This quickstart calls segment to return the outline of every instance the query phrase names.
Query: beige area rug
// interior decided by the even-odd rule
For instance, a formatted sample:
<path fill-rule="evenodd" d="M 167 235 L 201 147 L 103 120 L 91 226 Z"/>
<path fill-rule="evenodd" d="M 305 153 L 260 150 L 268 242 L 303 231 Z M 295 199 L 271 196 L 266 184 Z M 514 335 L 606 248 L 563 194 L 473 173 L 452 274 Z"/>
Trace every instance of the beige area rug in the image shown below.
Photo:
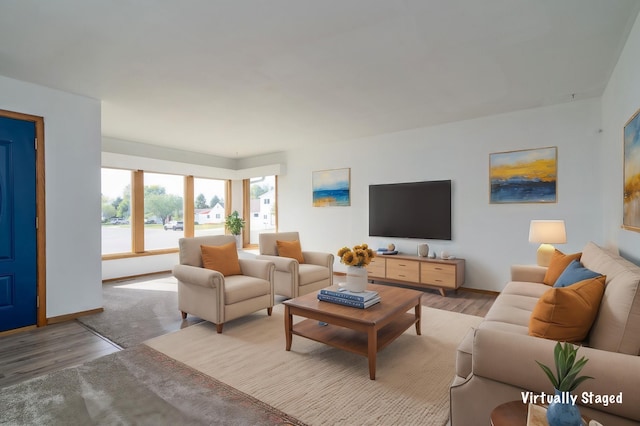
<path fill-rule="evenodd" d="M 265 310 L 225 324 L 223 334 L 217 334 L 213 324 L 205 322 L 144 342 L 149 346 L 311 425 L 445 425 L 448 419 L 449 399 L 448 389 L 454 375 L 455 349 L 467 331 L 481 322 L 480 317 L 423 307 L 422 335 L 418 336 L 413 326 L 378 354 L 376 381 L 370 380 L 366 358 L 294 335 L 291 352 L 285 351 L 283 305 L 276 305 L 272 317 L 267 317 Z M 295 322 L 303 319 L 294 317 Z"/>

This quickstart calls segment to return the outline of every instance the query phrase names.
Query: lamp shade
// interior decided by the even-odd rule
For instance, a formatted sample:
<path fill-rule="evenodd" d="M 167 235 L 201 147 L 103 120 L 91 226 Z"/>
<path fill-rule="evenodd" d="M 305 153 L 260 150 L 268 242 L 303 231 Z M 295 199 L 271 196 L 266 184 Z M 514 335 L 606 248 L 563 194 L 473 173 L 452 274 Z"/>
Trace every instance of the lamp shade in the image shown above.
<path fill-rule="evenodd" d="M 563 220 L 532 220 L 530 224 L 529 237 L 529 242 L 535 243 L 556 244 L 566 243 L 566 235 L 565 224 Z"/>

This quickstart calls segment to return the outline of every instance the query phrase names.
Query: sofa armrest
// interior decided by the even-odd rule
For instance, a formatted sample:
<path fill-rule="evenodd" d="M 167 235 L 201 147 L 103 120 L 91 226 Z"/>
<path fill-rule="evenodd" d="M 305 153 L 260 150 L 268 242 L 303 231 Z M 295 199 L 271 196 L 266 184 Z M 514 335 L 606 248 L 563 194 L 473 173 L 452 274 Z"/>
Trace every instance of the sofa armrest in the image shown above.
<path fill-rule="evenodd" d="M 536 364 L 536 360 L 548 366 L 554 366 L 553 353 L 556 341 L 490 329 L 477 329 L 475 335 L 473 346 L 473 361 L 472 365 L 473 375 L 483 377 L 535 392 L 553 392 L 553 387 L 540 367 Z M 596 378 L 582 383 L 574 392 L 578 397 L 578 404 L 588 406 L 598 410 L 640 421 L 640 392 L 637 392 L 637 387 L 640 382 L 640 357 L 585 347 L 581 347 L 578 352 L 578 357 L 585 356 L 588 360 L 581 374 Z M 596 395 L 618 395 L 622 393 L 624 403 L 604 405 L 586 403 L 582 399 L 583 395 L 590 392 Z"/>
<path fill-rule="evenodd" d="M 221 287 L 225 277 L 219 272 L 214 270 L 188 265 L 179 264 L 174 266 L 172 273 L 178 280 L 186 284 L 190 284 L 213 288 Z"/>
<path fill-rule="evenodd" d="M 294 259 L 285 257 L 266 255 L 257 255 L 255 259 L 261 260 L 265 260 L 271 262 L 275 265 L 275 270 L 295 274 L 297 275 L 298 266 L 298 262 Z"/>
<path fill-rule="evenodd" d="M 245 275 L 263 279 L 269 281 L 273 282 L 273 273 L 275 266 L 273 262 L 265 260 L 253 259 L 239 259 L 240 266 L 242 271 L 242 274 Z"/>
<path fill-rule="evenodd" d="M 306 251 L 302 251 L 305 263 L 328 267 L 332 270 L 334 262 L 334 255 L 330 253 L 320 252 Z"/>
<path fill-rule="evenodd" d="M 548 268 L 536 265 L 511 265 L 511 281 L 542 283 L 544 279 L 547 269 Z"/>

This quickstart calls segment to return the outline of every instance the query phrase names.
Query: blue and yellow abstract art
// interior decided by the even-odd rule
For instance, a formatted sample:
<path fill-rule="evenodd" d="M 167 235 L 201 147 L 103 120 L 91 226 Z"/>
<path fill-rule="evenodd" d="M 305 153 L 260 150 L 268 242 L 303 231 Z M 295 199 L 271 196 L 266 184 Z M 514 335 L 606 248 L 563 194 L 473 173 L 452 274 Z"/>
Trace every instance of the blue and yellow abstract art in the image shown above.
<path fill-rule="evenodd" d="M 629 120 L 625 125 L 624 130 L 624 177 L 623 200 L 623 227 L 635 231 L 640 231 L 640 113 L 639 109 Z"/>
<path fill-rule="evenodd" d="M 557 203 L 557 147 L 548 147 L 535 149 L 495 153 L 490 154 L 490 203 Z"/>

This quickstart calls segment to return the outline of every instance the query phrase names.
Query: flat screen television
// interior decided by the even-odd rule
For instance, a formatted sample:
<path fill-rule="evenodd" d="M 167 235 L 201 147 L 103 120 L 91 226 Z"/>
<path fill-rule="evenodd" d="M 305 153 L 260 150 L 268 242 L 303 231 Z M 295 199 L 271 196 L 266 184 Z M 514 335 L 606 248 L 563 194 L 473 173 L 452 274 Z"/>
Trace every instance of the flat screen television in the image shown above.
<path fill-rule="evenodd" d="M 451 220 L 451 180 L 431 181 L 373 185 L 369 185 L 369 235 L 374 236 L 446 240 L 452 239 Z"/>

